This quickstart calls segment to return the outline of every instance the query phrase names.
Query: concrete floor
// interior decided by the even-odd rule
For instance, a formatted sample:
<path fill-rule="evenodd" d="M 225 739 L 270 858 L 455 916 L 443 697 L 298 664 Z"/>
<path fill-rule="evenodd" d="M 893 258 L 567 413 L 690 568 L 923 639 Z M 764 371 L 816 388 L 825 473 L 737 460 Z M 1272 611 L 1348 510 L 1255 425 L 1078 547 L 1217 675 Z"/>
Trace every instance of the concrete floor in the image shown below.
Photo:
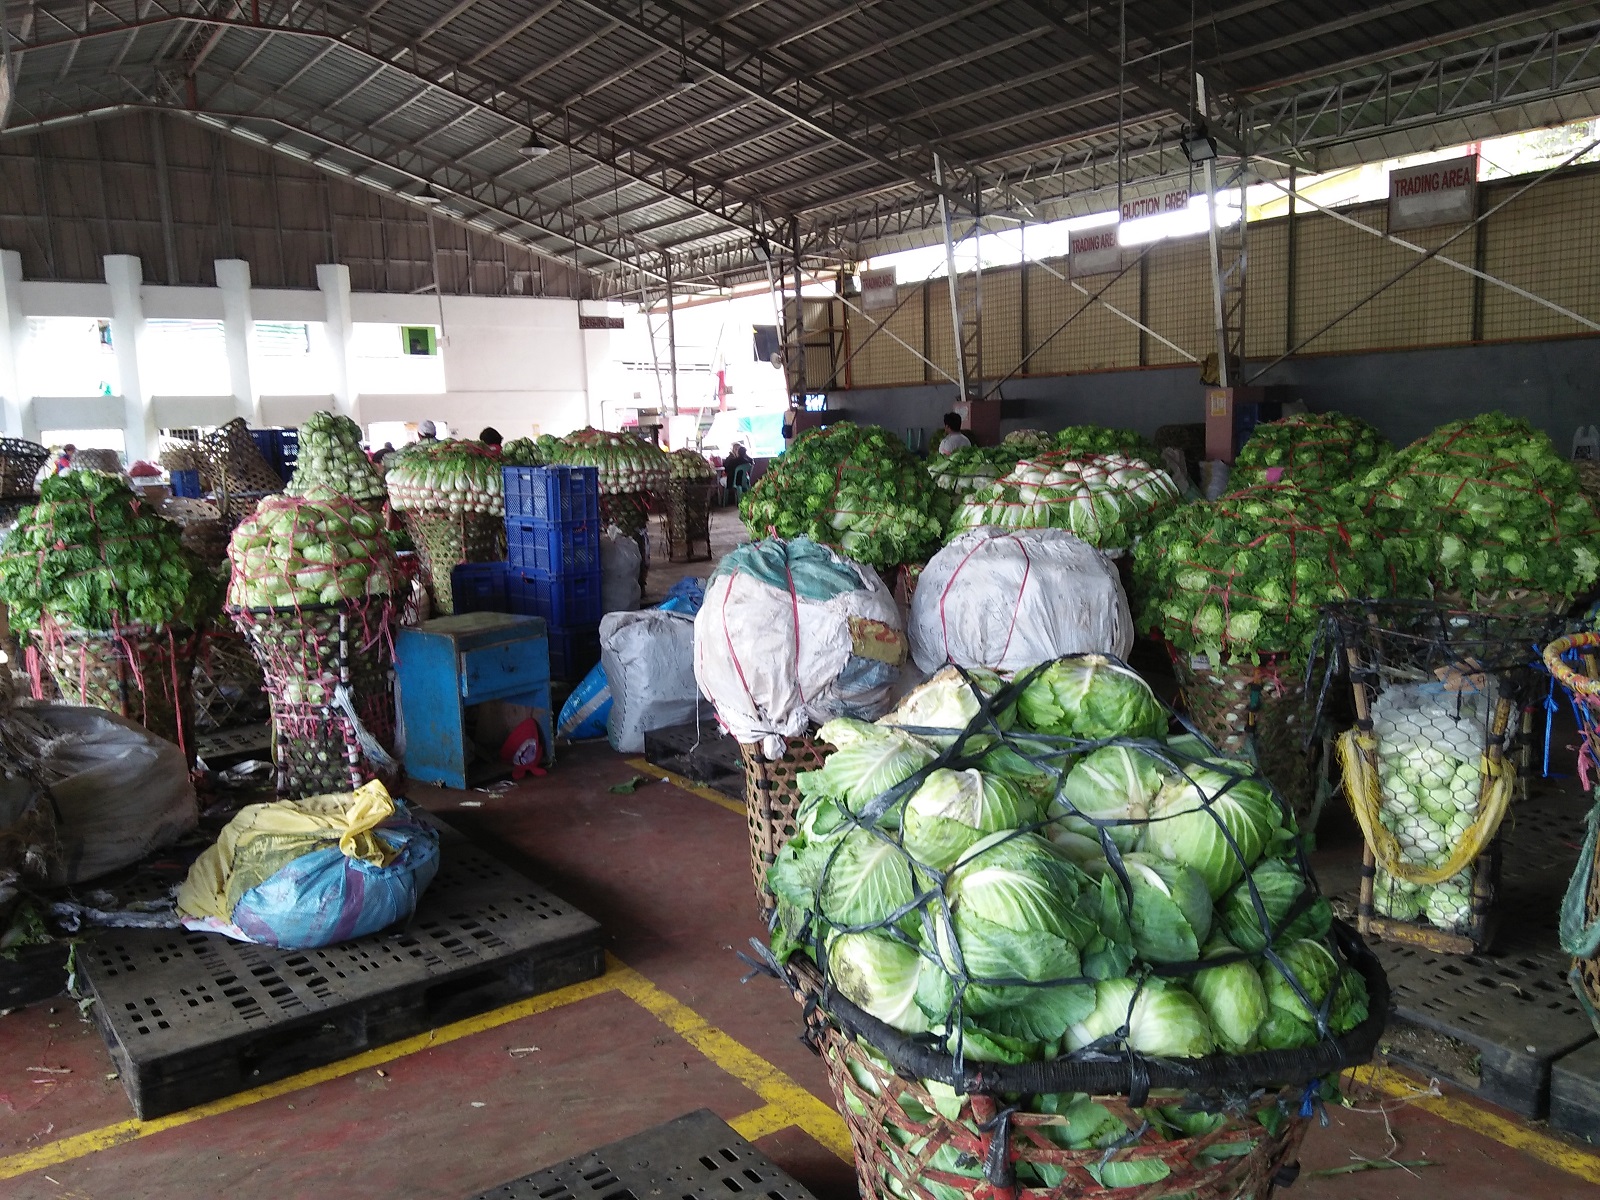
<path fill-rule="evenodd" d="M 602 980 L 518 1005 L 215 1104 L 148 1123 L 135 1121 L 100 1036 L 67 1001 L 33 1006 L 0 1017 L 0 1198 L 98 1200 L 283 1197 L 463 1197 L 698 1108 L 711 1107 L 823 1200 L 845 1200 L 856 1193 L 841 1122 L 831 1108 L 822 1066 L 799 1040 L 798 1006 L 764 977 L 745 983 L 737 950 L 763 931 L 756 921 L 744 818 L 737 805 L 657 779 L 626 795 L 607 790 L 640 770 L 601 744 L 567 749 L 553 772 L 498 795 L 414 787 L 411 800 L 436 812 L 602 922 L 613 965 Z M 1425 1095 L 1426 1081 L 1386 1074 L 1348 1087 L 1350 1102 L 1307 1136 L 1301 1180 L 1284 1196 L 1307 1200 L 1576 1199 L 1600 1195 L 1600 1155 L 1458 1094 Z M 1428 1166 L 1317 1174 L 1386 1158 Z M 652 594 L 661 594 L 680 568 L 652 562 Z M 724 512 L 714 531 L 722 550 L 739 535 Z"/>

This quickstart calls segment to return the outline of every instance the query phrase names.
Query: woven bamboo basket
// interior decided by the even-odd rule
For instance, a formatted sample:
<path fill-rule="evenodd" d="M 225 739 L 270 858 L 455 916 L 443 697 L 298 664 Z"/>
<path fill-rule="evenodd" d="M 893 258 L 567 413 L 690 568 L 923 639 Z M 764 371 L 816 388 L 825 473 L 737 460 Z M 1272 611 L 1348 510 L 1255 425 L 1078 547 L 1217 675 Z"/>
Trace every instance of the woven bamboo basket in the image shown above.
<path fill-rule="evenodd" d="M 952 1195 L 987 1200 L 1121 1200 L 1151 1196 L 1187 1196 L 1209 1200 L 1263 1200 L 1298 1174 L 1296 1158 L 1311 1118 L 1299 1115 L 1302 1088 L 1266 1089 L 1227 1109 L 1220 1127 L 1203 1136 L 1162 1139 L 1124 1095 L 1094 1096 L 1094 1101 L 1138 1132 L 1116 1149 L 1064 1150 L 1047 1133 L 1061 1124 L 1061 1116 L 1032 1112 L 985 1094 L 963 1095 L 954 1111 L 948 1096 L 936 1100 L 920 1081 L 901 1078 L 830 1021 L 822 1021 L 817 1036 L 836 1104 L 851 1135 L 860 1195 L 867 1200 L 951 1200 Z M 1103 1187 L 1093 1174 L 1109 1162 L 1160 1163 L 1166 1177 L 1147 1187 Z M 1182 1105 L 1185 1092 L 1150 1096 L 1151 1105 Z M 1278 1119 L 1263 1124 L 1269 1112 Z"/>
<path fill-rule="evenodd" d="M 262 671 L 248 640 L 235 629 L 214 627 L 207 630 L 201 639 L 196 657 L 193 683 L 196 728 L 208 732 L 232 729 L 264 720 L 269 710 Z"/>
<path fill-rule="evenodd" d="M 47 448 L 31 441 L 13 438 L 0 438 L 0 498 L 30 497 L 34 494 L 36 477 L 50 455 Z"/>
<path fill-rule="evenodd" d="M 423 580 L 436 615 L 448 615 L 454 612 L 452 584 L 452 570 L 461 563 L 498 561 L 505 559 L 503 518 L 490 514 L 413 511 L 402 514 L 406 529 L 415 546 Z"/>
<path fill-rule="evenodd" d="M 1304 682 L 1277 659 L 1269 657 L 1259 666 L 1248 664 L 1204 665 L 1168 646 L 1190 721 L 1228 756 L 1254 760 L 1286 800 L 1306 834 L 1314 800 L 1313 773 L 1304 740 L 1308 715 Z"/>
<path fill-rule="evenodd" d="M 747 820 L 749 832 L 752 876 L 759 910 L 764 920 L 777 903 L 765 883 L 767 871 L 795 831 L 797 814 L 802 800 L 796 780 L 799 774 L 821 768 L 832 748 L 809 735 L 785 738 L 785 751 L 776 761 L 768 761 L 759 743 L 740 743 L 741 756 L 745 767 Z"/>
<path fill-rule="evenodd" d="M 46 617 L 40 631 L 41 651 L 30 650 L 30 661 L 47 668 L 61 700 L 66 703 L 99 708 L 117 714 L 178 745 L 192 764 L 195 754 L 193 672 L 200 634 L 193 630 L 169 626 L 149 627 L 130 625 L 108 632 L 82 630 L 57 624 Z M 34 699 L 48 699 L 40 670 L 32 668 Z"/>
<path fill-rule="evenodd" d="M 669 562 L 693 562 L 702 557 L 694 553 L 696 545 L 704 544 L 704 560 L 712 557 L 709 528 L 711 499 L 718 486 L 673 479 L 667 494 L 666 520 Z"/>

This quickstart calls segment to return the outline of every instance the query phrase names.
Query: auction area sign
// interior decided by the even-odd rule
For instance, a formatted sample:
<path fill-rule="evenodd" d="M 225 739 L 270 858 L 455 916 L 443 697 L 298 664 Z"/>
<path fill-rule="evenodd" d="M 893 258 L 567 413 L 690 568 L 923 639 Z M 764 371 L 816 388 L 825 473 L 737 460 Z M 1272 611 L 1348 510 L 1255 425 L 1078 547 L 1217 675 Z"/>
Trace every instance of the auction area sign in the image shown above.
<path fill-rule="evenodd" d="M 1122 251 L 1118 239 L 1119 225 L 1109 225 L 1086 230 L 1072 232 L 1069 237 L 1068 272 L 1070 279 L 1119 271 L 1122 266 Z"/>
<path fill-rule="evenodd" d="M 1190 194 L 1186 187 L 1157 195 L 1127 200 L 1122 203 L 1119 215 L 1124 222 L 1146 217 L 1187 210 Z"/>
<path fill-rule="evenodd" d="M 1395 170 L 1389 173 L 1389 227 L 1390 232 L 1472 220 L 1475 216 L 1478 159 L 1476 154 Z"/>

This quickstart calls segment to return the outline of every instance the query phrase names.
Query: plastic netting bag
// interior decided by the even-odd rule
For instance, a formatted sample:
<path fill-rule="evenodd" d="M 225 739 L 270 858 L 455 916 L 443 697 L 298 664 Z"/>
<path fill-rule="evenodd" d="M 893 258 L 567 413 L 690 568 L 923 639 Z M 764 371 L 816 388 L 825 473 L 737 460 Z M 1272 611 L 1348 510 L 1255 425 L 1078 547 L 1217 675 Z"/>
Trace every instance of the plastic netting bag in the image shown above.
<path fill-rule="evenodd" d="M 708 581 L 704 602 L 695 619 L 694 668 L 700 690 L 715 704 L 720 722 L 742 743 L 763 742 L 773 759 L 781 753 L 782 739 L 802 734 L 820 722 L 843 714 L 871 720 L 889 709 L 908 650 L 896 603 L 876 573 L 804 537 L 787 542 L 776 538 L 739 547 L 720 562 Z"/>
<path fill-rule="evenodd" d="M 1286 655 L 1291 662 L 1303 665 L 1316 631 L 1319 606 L 1343 600 L 1394 594 L 1395 583 L 1380 542 L 1348 509 L 1286 482 L 1241 489 L 1212 502 L 1184 505 L 1157 525 L 1137 546 L 1133 560 L 1140 628 L 1156 631 L 1182 652 L 1206 654 L 1213 663 L 1268 654 Z"/>
<path fill-rule="evenodd" d="M 254 516 L 242 522 L 233 533 L 229 555 L 233 567 L 228 599 L 230 604 L 244 609 L 297 609 L 355 601 L 394 592 L 396 571 L 394 556 L 380 518 L 349 499 L 320 487 L 303 496 L 268 496 L 259 503 Z"/>
<path fill-rule="evenodd" d="M 947 663 L 1009 672 L 1069 653 L 1099 652 L 1125 657 L 1133 643 L 1133 623 L 1116 569 L 1107 558 L 1067 532 L 1046 529 L 1009 531 L 984 527 L 957 535 L 922 570 L 912 597 L 908 627 L 912 655 L 920 671 L 930 673 Z"/>
<path fill-rule="evenodd" d="M 1094 547 L 1129 548 L 1159 515 L 1179 503 L 1179 492 L 1166 472 L 1145 462 L 1114 455 L 1090 455 L 1075 459 L 1059 452 L 1021 461 L 992 485 L 966 497 L 951 519 L 952 530 L 991 526 L 1007 528 L 1054 528 L 1069 531 Z"/>
<path fill-rule="evenodd" d="M 827 988 L 879 1024 L 870 1030 L 899 1068 L 920 1045 L 917 1074 L 928 1075 L 939 1052 L 946 1082 L 964 1081 L 963 1062 L 1078 1064 L 1265 1054 L 1258 1083 L 1292 1070 L 1276 1053 L 1323 1046 L 1369 1023 L 1367 983 L 1347 959 L 1348 941 L 1331 937 L 1332 915 L 1305 858 L 1292 813 L 1264 779 L 1192 734 L 1174 731 L 1172 715 L 1132 670 L 1101 655 L 1058 658 L 1007 680 L 947 667 L 876 724 L 836 719 L 818 733 L 836 748 L 822 769 L 801 776 L 798 828 L 767 875 L 777 902 L 773 943 L 775 959 L 802 951 L 820 966 Z"/>
<path fill-rule="evenodd" d="M 349 417 L 318 410 L 311 414 L 299 427 L 298 452 L 294 472 L 285 490 L 292 495 L 309 495 L 317 488 L 328 488 L 363 505 L 379 510 L 386 498 L 385 481 L 361 447 L 362 434 L 359 426 Z"/>

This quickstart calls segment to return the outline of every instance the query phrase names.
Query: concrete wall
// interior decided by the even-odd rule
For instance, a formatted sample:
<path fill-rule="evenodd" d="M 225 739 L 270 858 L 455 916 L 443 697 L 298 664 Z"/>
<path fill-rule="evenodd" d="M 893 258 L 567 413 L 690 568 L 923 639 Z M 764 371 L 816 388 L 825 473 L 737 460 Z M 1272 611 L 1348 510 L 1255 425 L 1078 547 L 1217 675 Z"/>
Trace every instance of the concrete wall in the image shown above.
<path fill-rule="evenodd" d="M 1445 422 L 1500 408 L 1546 431 L 1564 452 L 1576 426 L 1600 422 L 1600 338 L 1581 338 L 1299 358 L 1282 363 L 1260 381 L 1282 399 L 1302 399 L 1314 412 L 1335 409 L 1368 420 L 1398 445 L 1407 443 Z M 1003 429 L 1034 426 L 1053 430 L 1070 424 L 1089 423 L 1128 427 L 1150 434 L 1161 424 L 1203 421 L 1202 396 L 1197 367 L 1186 366 L 1020 379 L 1005 384 Z M 881 424 L 896 431 L 937 426 L 956 394 L 952 384 L 829 392 L 830 408 L 846 409 L 855 420 Z"/>

